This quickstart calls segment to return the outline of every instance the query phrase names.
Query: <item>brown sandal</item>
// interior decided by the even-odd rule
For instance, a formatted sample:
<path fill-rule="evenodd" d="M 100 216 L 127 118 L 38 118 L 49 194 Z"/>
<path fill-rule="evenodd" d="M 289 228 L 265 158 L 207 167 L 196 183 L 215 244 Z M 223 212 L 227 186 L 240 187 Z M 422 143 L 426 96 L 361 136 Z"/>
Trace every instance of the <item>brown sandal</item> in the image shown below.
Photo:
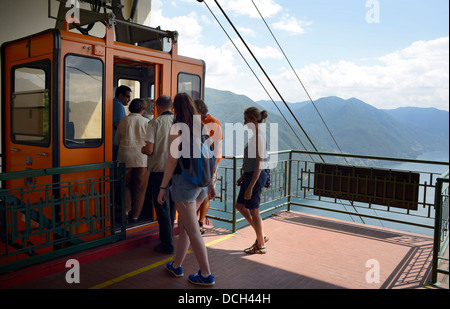
<path fill-rule="evenodd" d="M 267 251 L 266 247 L 258 248 L 257 246 L 253 246 L 249 248 L 244 250 L 245 253 L 250 254 L 266 254 L 267 252 Z"/>
<path fill-rule="evenodd" d="M 268 236 L 264 236 L 264 241 L 266 244 L 269 240 L 269 237 Z M 251 247 L 249 248 L 248 249 L 252 248 L 252 247 L 257 246 L 257 240 L 255 240 L 255 241 Z"/>
<path fill-rule="evenodd" d="M 255 241 L 252 245 L 252 246 L 244 250 L 245 253 L 249 253 L 251 254 L 258 253 L 262 254 L 266 253 L 267 250 L 266 247 L 260 248 L 258 248 L 257 244 L 257 240 L 255 240 Z M 259 249 L 264 249 L 265 252 L 256 252 L 250 253 L 256 249 L 254 248 Z M 265 243 L 269 241 L 269 237 L 265 235 L 264 237 L 264 241 Z"/>

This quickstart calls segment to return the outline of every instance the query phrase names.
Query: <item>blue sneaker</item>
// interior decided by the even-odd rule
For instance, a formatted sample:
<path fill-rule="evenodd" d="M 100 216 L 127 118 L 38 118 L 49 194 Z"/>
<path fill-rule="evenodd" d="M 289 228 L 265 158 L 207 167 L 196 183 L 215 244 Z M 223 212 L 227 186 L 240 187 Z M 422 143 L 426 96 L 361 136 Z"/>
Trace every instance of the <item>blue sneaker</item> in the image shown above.
<path fill-rule="evenodd" d="M 206 278 L 201 275 L 201 270 L 199 270 L 199 272 L 197 274 L 189 275 L 189 282 L 190 282 L 197 285 L 207 286 L 211 286 L 215 284 L 214 277 L 211 273 L 207 278 L 206 276 Z"/>
<path fill-rule="evenodd" d="M 184 275 L 183 270 L 181 266 L 177 268 L 174 268 L 173 266 L 174 262 L 171 262 L 166 265 L 166 270 L 170 272 L 176 277 L 183 277 Z"/>

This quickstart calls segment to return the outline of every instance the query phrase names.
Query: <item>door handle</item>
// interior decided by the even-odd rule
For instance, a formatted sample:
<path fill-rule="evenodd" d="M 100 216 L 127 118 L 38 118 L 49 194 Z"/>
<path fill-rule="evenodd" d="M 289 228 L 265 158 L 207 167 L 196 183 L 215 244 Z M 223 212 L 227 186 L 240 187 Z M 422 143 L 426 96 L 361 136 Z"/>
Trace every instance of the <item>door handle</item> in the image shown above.
<path fill-rule="evenodd" d="M 37 155 L 44 156 L 48 156 L 48 153 L 43 152 L 39 152 L 38 154 L 37 152 Z"/>
<path fill-rule="evenodd" d="M 10 148 L 11 151 L 16 152 L 20 152 L 20 149 L 14 148 Z"/>

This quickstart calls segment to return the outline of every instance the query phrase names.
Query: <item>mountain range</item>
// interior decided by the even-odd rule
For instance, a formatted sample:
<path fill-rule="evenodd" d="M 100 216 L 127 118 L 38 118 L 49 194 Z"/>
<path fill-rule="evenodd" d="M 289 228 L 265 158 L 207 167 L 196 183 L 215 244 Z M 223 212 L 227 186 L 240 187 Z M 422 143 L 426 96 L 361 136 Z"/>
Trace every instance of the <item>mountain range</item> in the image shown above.
<path fill-rule="evenodd" d="M 243 113 L 246 108 L 252 106 L 267 110 L 269 114 L 267 122 L 269 127 L 271 123 L 278 123 L 278 150 L 304 150 L 326 152 L 342 152 L 350 154 L 407 158 L 414 158 L 423 153 L 435 151 L 448 150 L 449 146 L 449 112 L 432 108 L 423 108 L 407 107 L 390 110 L 378 109 L 356 98 L 344 99 L 334 96 L 321 98 L 315 101 L 314 105 L 310 102 L 288 103 L 291 113 L 282 102 L 275 102 L 282 114 L 278 110 L 272 101 L 262 101 L 254 102 L 250 98 L 227 91 L 207 88 L 205 94 L 205 101 L 209 108 L 209 113 L 221 122 L 222 126 L 226 123 L 243 123 Z M 291 112 L 296 116 L 292 117 Z"/>

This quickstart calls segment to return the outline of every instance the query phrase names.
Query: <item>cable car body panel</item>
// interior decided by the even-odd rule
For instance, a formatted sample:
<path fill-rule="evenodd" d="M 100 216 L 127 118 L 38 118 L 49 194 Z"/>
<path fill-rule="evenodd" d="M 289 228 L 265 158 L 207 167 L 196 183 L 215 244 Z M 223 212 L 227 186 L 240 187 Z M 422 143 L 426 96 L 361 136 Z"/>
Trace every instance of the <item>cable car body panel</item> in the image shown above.
<path fill-rule="evenodd" d="M 114 41 L 114 29 L 107 27 L 104 39 L 58 29 L 52 29 L 2 45 L 2 164 L 3 172 L 9 172 L 80 165 L 112 161 L 113 107 L 114 92 L 121 82 L 136 82 L 136 97 L 158 98 L 162 93 L 174 97 L 180 90 L 188 93 L 195 98 L 203 98 L 205 65 L 202 60 L 178 56 L 177 45 L 173 42 L 171 53 Z M 21 187 L 45 185 L 54 182 L 63 183 L 102 176 L 109 171 L 75 173 L 5 181 L 3 187 L 8 190 Z M 95 213 L 94 205 L 84 207 L 68 209 L 45 210 L 43 216 L 51 220 L 62 221 L 77 217 L 74 211 Z M 38 201 L 44 197 L 42 192 L 35 192 L 27 197 L 28 201 Z M 90 227 L 81 225 L 70 233 L 83 235 Z M 58 189 L 53 195 L 63 197 L 69 194 L 68 189 Z M 80 195 L 87 191 L 86 185 L 72 186 Z M 40 242 L 40 236 L 33 236 L 30 242 Z M 24 225 L 24 218 L 17 218 L 17 225 Z M 100 212 L 107 212 L 106 199 Z M 35 253 L 48 252 L 52 247 L 47 247 Z M 101 225 L 111 225 L 111 221 L 105 220 Z M 152 112 L 157 116 L 156 107 Z M 88 241 L 90 237 L 82 239 Z"/>

